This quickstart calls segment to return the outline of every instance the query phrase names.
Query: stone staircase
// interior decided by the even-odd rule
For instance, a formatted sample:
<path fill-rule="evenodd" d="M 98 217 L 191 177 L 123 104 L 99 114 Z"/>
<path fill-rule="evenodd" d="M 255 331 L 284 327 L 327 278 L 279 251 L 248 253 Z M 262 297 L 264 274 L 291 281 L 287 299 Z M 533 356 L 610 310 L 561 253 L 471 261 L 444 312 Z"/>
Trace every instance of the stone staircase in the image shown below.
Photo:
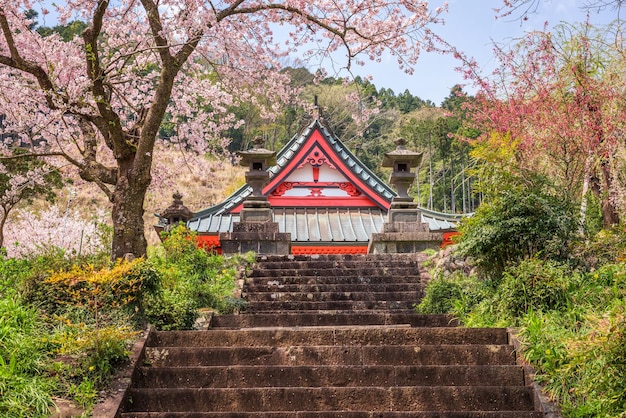
<path fill-rule="evenodd" d="M 514 351 L 505 329 L 469 329 L 458 327 L 449 316 L 417 315 L 411 307 L 423 296 L 422 255 L 312 256 L 261 256 L 245 282 L 242 295 L 249 303 L 242 314 L 214 316 L 209 331 L 151 332 L 118 416 L 123 418 L 294 417 L 306 418 L 425 417 L 544 417 L 538 409 L 532 388 L 526 384 L 523 368 L 517 365 Z"/>

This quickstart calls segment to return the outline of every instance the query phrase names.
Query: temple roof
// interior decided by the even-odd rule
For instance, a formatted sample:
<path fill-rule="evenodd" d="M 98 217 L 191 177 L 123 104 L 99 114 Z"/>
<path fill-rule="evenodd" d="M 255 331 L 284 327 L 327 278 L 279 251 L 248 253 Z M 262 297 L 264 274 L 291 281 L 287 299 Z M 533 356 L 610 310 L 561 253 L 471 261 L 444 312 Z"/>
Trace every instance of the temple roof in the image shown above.
<path fill-rule="evenodd" d="M 367 242 L 372 234 L 381 232 L 392 200 L 396 195 L 393 189 L 378 177 L 353 154 L 321 121 L 315 119 L 297 134 L 277 153 L 275 165 L 269 168 L 270 182 L 262 192 L 270 197 L 275 220 L 279 225 L 280 232 L 290 232 L 294 242 Z M 292 174 L 308 162 L 317 149 L 325 164 L 343 175 L 347 181 L 354 185 L 354 196 L 336 197 L 283 197 L 279 186 L 298 184 L 289 181 Z M 188 222 L 188 227 L 193 231 L 206 234 L 215 234 L 232 231 L 233 223 L 239 222 L 239 210 L 243 202 L 252 192 L 252 188 L 245 184 L 221 203 L 196 213 Z M 428 223 L 431 231 L 454 231 L 461 217 L 421 209 L 423 222 Z M 306 200 L 307 204 L 303 206 L 296 204 Z M 338 181 L 325 184 L 344 184 Z M 311 182 L 303 182 L 307 186 L 311 186 Z"/>
<path fill-rule="evenodd" d="M 331 243 L 354 242 L 367 243 L 372 233 L 381 233 L 386 219 L 387 213 L 379 208 L 273 208 L 274 220 L 279 226 L 279 233 L 291 233 L 292 241 L 296 243 L 309 243 L 320 242 Z M 233 224 L 240 221 L 239 213 L 222 213 L 220 214 L 209 214 L 192 219 L 188 223 L 189 230 L 210 234 L 215 234 L 232 231 Z M 422 209 L 421 213 L 422 221 L 428 224 L 431 231 L 443 232 L 456 230 L 457 225 L 462 216 L 443 214 Z"/>

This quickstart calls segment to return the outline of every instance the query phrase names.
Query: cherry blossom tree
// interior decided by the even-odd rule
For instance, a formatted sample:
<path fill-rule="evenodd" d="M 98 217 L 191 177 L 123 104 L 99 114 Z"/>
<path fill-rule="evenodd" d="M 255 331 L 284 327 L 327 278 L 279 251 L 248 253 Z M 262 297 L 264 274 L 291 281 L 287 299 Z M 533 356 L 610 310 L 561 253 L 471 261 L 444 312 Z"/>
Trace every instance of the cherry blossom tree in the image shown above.
<path fill-rule="evenodd" d="M 6 225 L 6 249 L 8 257 L 26 257 L 36 254 L 44 253 L 52 249 L 63 249 L 66 254 L 78 255 L 95 254 L 102 251 L 107 237 L 104 236 L 105 227 L 98 222 L 101 210 L 96 213 L 92 219 L 86 220 L 76 209 L 68 207 L 61 207 L 57 204 L 44 209 L 39 214 L 28 211 L 20 211 L 12 218 L 12 222 Z"/>
<path fill-rule="evenodd" d="M 317 0 L 138 0 L 70 0 L 54 4 L 61 24 L 77 18 L 87 23 L 81 36 L 66 42 L 54 34 L 45 38 L 29 28 L 32 23 L 24 13 L 35 6 L 32 0 L 0 0 L 0 114 L 5 116 L 5 130 L 29 145 L 30 155 L 42 158 L 56 157 L 76 166 L 82 178 L 96 183 L 111 201 L 113 227 L 112 258 L 128 255 L 142 256 L 146 249 L 143 218 L 145 194 L 150 182 L 158 131 L 166 115 L 175 133 L 169 140 L 183 144 L 186 149 L 205 151 L 212 144 L 217 150 L 227 142 L 220 136 L 227 128 L 239 124 L 227 108 L 238 102 L 264 105 L 264 117 L 271 117 L 281 100 L 287 100 L 291 93 L 286 74 L 279 71 L 281 60 L 296 51 L 312 62 L 343 57 L 343 68 L 362 64 L 364 59 L 380 60 L 385 53 L 395 56 L 401 68 L 409 72 L 423 48 L 431 48 L 434 36 L 431 29 L 447 6 L 430 11 L 426 1 L 400 0 Z M 286 37 L 274 35 L 276 31 L 287 33 Z"/>
<path fill-rule="evenodd" d="M 61 176 L 57 171 L 35 159 L 22 157 L 23 151 L 16 149 L 13 153 L 4 163 L 0 168 L 0 247 L 4 246 L 4 232 L 6 223 L 13 209 L 21 203 L 30 201 L 37 197 L 42 197 L 49 201 L 53 201 L 56 196 L 55 189 L 61 187 Z"/>
<path fill-rule="evenodd" d="M 519 166 L 549 177 L 574 201 L 581 201 L 581 215 L 585 216 L 584 196 L 590 188 L 602 203 L 604 226 L 618 224 L 620 208 L 623 204 L 623 185 L 619 182 L 620 154 L 623 150 L 626 131 L 626 113 L 623 65 L 624 49 L 622 43 L 614 43 L 614 28 L 594 28 L 588 24 L 578 25 L 561 25 L 553 32 L 538 31 L 527 34 L 513 49 L 496 48 L 495 52 L 500 64 L 491 77 L 485 77 L 479 73 L 475 62 L 465 59 L 464 75 L 478 86 L 476 100 L 468 103 L 473 124 L 483 132 L 483 140 L 495 135 L 515 149 L 515 157 Z"/>

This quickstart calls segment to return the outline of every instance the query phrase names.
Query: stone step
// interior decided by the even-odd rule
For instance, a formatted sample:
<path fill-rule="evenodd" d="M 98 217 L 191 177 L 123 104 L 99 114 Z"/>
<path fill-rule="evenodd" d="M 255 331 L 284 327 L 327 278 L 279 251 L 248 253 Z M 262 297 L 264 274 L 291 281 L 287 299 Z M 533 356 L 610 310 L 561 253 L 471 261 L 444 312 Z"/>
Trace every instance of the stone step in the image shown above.
<path fill-rule="evenodd" d="M 351 387 L 384 386 L 388 387 L 403 386 L 468 386 L 475 385 L 508 386 L 524 385 L 523 369 L 515 365 L 461 366 L 399 366 L 395 365 L 379 366 L 347 366 L 343 365 L 323 366 L 271 366 L 267 365 L 257 366 L 240 366 L 235 365 L 226 367 L 222 366 L 192 367 L 140 367 L 133 387 L 144 388 L 203 388 L 268 387 Z"/>
<path fill-rule="evenodd" d="M 413 301 L 326 301 L 322 302 L 308 301 L 278 301 L 254 302 L 249 304 L 244 308 L 244 312 L 249 313 L 280 311 L 311 311 L 315 312 L 319 311 L 338 310 L 382 310 L 387 309 L 391 310 L 410 309 L 419 302 L 419 298 Z"/>
<path fill-rule="evenodd" d="M 369 261 L 396 262 L 418 260 L 416 261 L 422 262 L 428 259 L 428 255 L 421 253 L 413 253 L 393 254 L 337 254 L 303 255 L 261 255 L 256 258 L 256 263 L 271 262 L 294 261 L 310 261 L 314 262 L 327 261 Z"/>
<path fill-rule="evenodd" d="M 336 268 L 314 268 L 292 269 L 279 269 L 265 270 L 261 268 L 256 268 L 247 274 L 248 277 L 277 277 L 322 276 L 340 277 L 345 276 L 348 272 L 352 275 L 369 277 L 372 276 L 382 276 L 386 277 L 401 276 L 411 276 L 418 275 L 418 271 L 417 267 L 365 267 L 361 268 L 350 269 Z"/>
<path fill-rule="evenodd" d="M 309 346 L 305 345 L 293 346 L 253 346 L 231 347 L 218 346 L 214 347 L 194 347 L 172 346 L 147 347 L 144 365 L 152 367 L 181 367 L 246 365 L 250 366 L 277 365 L 291 366 L 314 365 L 344 365 L 348 366 L 405 365 L 417 366 L 424 365 L 515 365 L 515 355 L 513 347 L 509 345 L 488 345 L 484 344 L 470 345 L 444 345 L 356 345 L 334 346 L 323 345 Z"/>
<path fill-rule="evenodd" d="M 298 411 L 280 412 L 274 411 L 256 412 L 234 412 L 134 412 L 122 413 L 120 418 L 544 418 L 544 412 L 522 411 L 446 411 L 442 412 L 396 411 L 379 412 L 365 411 L 325 411 L 321 412 L 309 411 Z"/>
<path fill-rule="evenodd" d="M 336 346 L 369 345 L 418 345 L 441 344 L 486 344 L 499 345 L 508 344 L 507 330 L 503 328 L 450 328 L 432 327 L 416 328 L 389 326 L 372 326 L 350 327 L 293 327 L 257 328 L 236 330 L 180 331 L 154 332 L 151 339 L 147 342 L 147 346 L 213 347 L 217 346 L 232 347 L 314 345 Z"/>
<path fill-rule="evenodd" d="M 309 268 L 322 269 L 340 268 L 345 269 L 357 269 L 377 267 L 389 267 L 390 263 L 389 260 L 308 260 L 304 261 L 286 260 L 281 261 L 276 261 L 256 262 L 255 267 L 266 270 L 285 269 L 305 269 Z M 419 264 L 417 260 L 411 259 L 405 260 L 398 260 L 393 263 L 395 267 L 409 267 L 418 268 Z"/>
<path fill-rule="evenodd" d="M 423 293 L 421 290 L 417 291 L 393 292 L 358 292 L 354 291 L 332 292 L 285 292 L 281 291 L 269 292 L 248 292 L 244 290 L 242 296 L 248 303 L 275 301 L 300 301 L 323 302 L 327 301 L 331 302 L 336 301 L 369 301 L 373 302 L 388 301 L 408 301 L 411 303 L 415 303 L 423 297 Z"/>
<path fill-rule="evenodd" d="M 352 274 L 347 270 L 343 275 L 335 276 L 309 276 L 303 275 L 281 276 L 249 277 L 245 278 L 245 285 L 266 285 L 270 286 L 283 285 L 342 285 L 363 284 L 367 285 L 380 284 L 394 284 L 421 283 L 420 276 L 415 274 L 410 275 L 390 276 L 367 274 Z"/>
<path fill-rule="evenodd" d="M 371 284 L 365 283 L 346 283 L 310 284 L 306 283 L 298 284 L 282 284 L 277 280 L 270 280 L 262 284 L 246 283 L 244 289 L 245 294 L 272 292 L 301 292 L 305 293 L 320 292 L 397 292 L 420 291 L 423 289 L 424 285 L 418 281 L 401 283 L 375 283 Z"/>
<path fill-rule="evenodd" d="M 392 387 L 388 388 L 370 387 L 279 388 L 225 388 L 215 389 L 193 388 L 155 389 L 130 388 L 129 397 L 132 401 L 129 406 L 130 411 L 166 411 L 196 412 L 209 411 L 238 412 L 273 411 L 361 411 L 366 410 L 379 412 L 390 411 L 492 411 L 507 410 L 532 411 L 534 407 L 531 387 L 487 386 L 441 386 L 419 387 Z"/>
<path fill-rule="evenodd" d="M 335 326 L 358 325 L 385 325 L 408 324 L 414 327 L 436 327 L 457 326 L 459 321 L 449 315 L 424 315 L 416 314 L 413 310 L 395 311 L 382 310 L 378 311 L 366 311 L 288 312 L 281 311 L 270 313 L 257 313 L 253 315 L 240 314 L 234 315 L 214 315 L 210 324 L 211 328 L 242 328 L 279 326 L 283 327 L 304 326 Z"/>

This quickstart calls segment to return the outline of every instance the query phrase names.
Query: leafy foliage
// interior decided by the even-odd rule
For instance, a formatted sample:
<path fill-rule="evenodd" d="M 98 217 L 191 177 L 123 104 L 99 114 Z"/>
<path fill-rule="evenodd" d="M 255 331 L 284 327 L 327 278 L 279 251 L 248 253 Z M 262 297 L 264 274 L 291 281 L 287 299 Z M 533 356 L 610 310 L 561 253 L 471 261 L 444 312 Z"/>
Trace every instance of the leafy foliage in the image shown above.
<path fill-rule="evenodd" d="M 152 255 L 151 260 L 162 275 L 162 286 L 159 292 L 150 295 L 146 305 L 146 318 L 150 323 L 163 330 L 176 329 L 191 329 L 200 308 L 210 308 L 222 312 L 230 312 L 239 308 L 240 301 L 232 297 L 236 285 L 237 265 L 252 261 L 252 256 L 225 258 L 196 247 L 195 234 L 180 225 L 164 235 L 163 251 Z"/>
<path fill-rule="evenodd" d="M 514 326 L 520 329 L 519 337 L 523 345 L 522 354 L 538 371 L 535 377 L 562 409 L 563 415 L 568 417 L 607 416 L 620 416 L 626 406 L 626 353 L 624 349 L 626 325 L 626 307 L 624 296 L 626 292 L 626 264 L 615 259 L 608 261 L 608 256 L 603 256 L 604 264 L 596 269 L 585 270 L 585 264 L 579 261 L 565 263 L 535 258 L 524 260 L 508 266 L 499 281 L 488 280 L 456 274 L 445 276 L 436 273 L 435 278 L 427 285 L 425 298 L 417 308 L 423 312 L 452 313 L 469 326 Z M 623 242 L 606 240 L 604 246 L 622 248 Z M 605 254 L 620 254 L 615 248 L 605 248 Z"/>
<path fill-rule="evenodd" d="M 449 276 L 445 276 L 439 272 L 427 283 L 424 297 L 416 307 L 418 312 L 426 314 L 441 314 L 454 313 L 461 316 L 465 316 L 457 309 L 467 309 L 479 303 L 491 294 L 490 284 L 485 281 L 479 281 L 472 277 L 468 277 L 460 272 L 456 272 Z"/>
<path fill-rule="evenodd" d="M 485 275 L 498 279 L 508 265 L 537 256 L 542 258 L 562 260 L 567 258 L 569 246 L 578 231 L 578 226 L 570 203 L 544 191 L 538 187 L 529 188 L 514 187 L 508 190 L 504 190 L 481 205 L 473 216 L 465 220 L 460 227 L 462 237 L 459 244 L 461 253 L 471 256 Z"/>
<path fill-rule="evenodd" d="M 241 303 L 233 296 L 239 266 L 253 260 L 249 257 L 226 259 L 195 247 L 195 237 L 182 227 L 172 231 L 163 245 L 157 248 L 152 258 L 111 263 L 107 254 L 96 256 L 70 256 L 63 250 L 52 247 L 29 258 L 12 259 L 0 251 L 0 415 L 10 417 L 46 417 L 53 395 L 73 400 L 89 412 L 116 369 L 127 361 L 130 346 L 141 328 L 149 322 L 161 329 L 188 329 L 192 327 L 199 308 L 207 308 L 222 311 L 236 310 Z"/>
<path fill-rule="evenodd" d="M 12 297 L 6 297 L 4 292 L 0 296 L 0 415 L 7 417 L 21 417 L 44 416 L 48 413 L 48 407 L 50 403 L 50 382 L 41 376 L 46 356 L 44 346 L 41 340 L 43 328 L 38 321 L 37 313 L 34 309 L 23 306 Z"/>

